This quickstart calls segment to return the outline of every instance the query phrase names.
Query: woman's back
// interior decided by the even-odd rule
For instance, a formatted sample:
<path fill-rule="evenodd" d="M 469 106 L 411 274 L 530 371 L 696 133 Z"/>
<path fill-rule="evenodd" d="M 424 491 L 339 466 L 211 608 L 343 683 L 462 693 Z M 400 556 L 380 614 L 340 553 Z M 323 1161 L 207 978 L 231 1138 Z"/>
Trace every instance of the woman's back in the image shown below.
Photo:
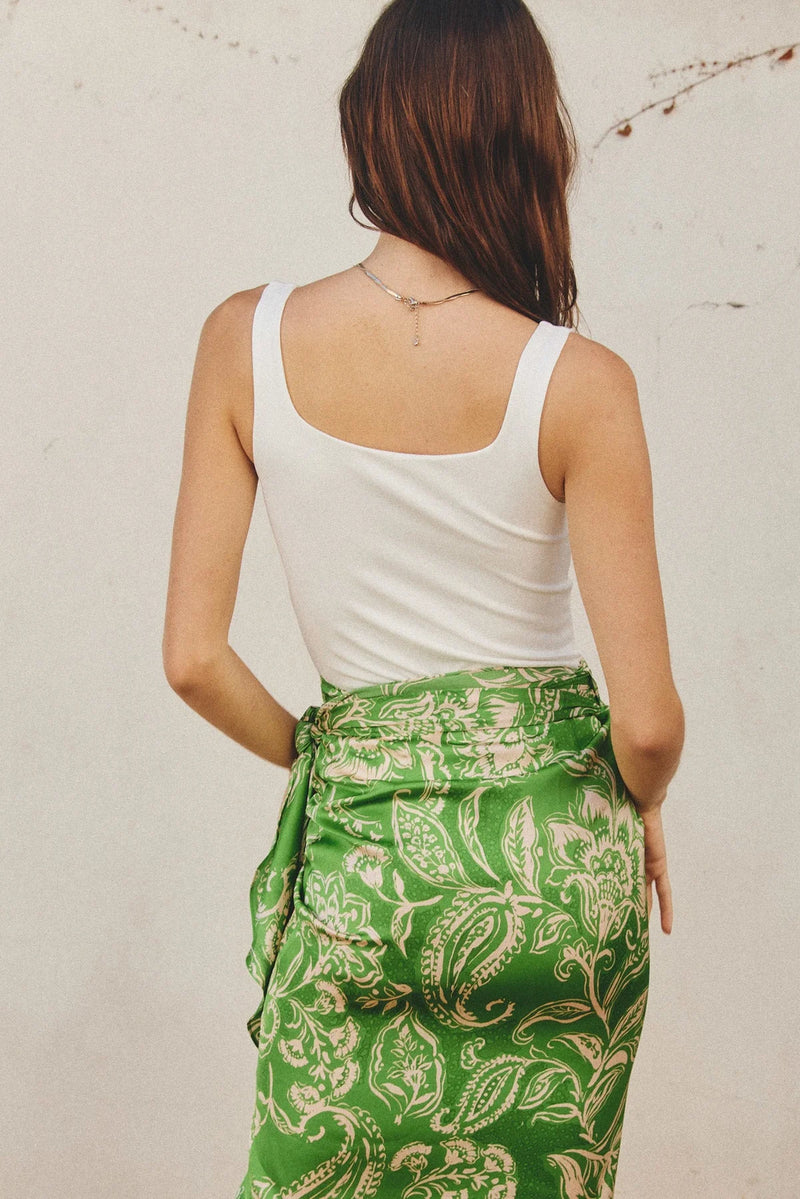
<path fill-rule="evenodd" d="M 309 423 L 335 437 L 374 448 L 416 454 L 448 454 L 474 451 L 488 446 L 500 431 L 520 358 L 538 323 L 482 294 L 423 311 L 420 346 L 413 346 L 411 316 L 378 292 L 369 293 L 374 286 L 352 268 L 304 285 L 294 285 L 280 320 L 280 342 L 288 389 L 297 412 Z M 554 430 L 544 417 L 540 445 L 541 470 L 548 488 L 561 500 Z M 226 303 L 239 305 L 242 330 L 251 323 L 263 286 L 232 296 Z M 237 415 L 237 427 L 252 461 L 252 415 L 243 408 Z M 576 343 L 590 343 L 574 330 L 569 349 L 560 361 L 580 355 Z"/>
<path fill-rule="evenodd" d="M 349 442 L 334 484 L 340 486 L 358 455 L 354 445 L 432 454 L 481 450 L 500 434 L 517 366 L 537 324 L 501 305 L 491 319 L 466 306 L 479 300 L 487 314 L 493 306 L 480 295 L 423 310 L 420 346 L 412 346 L 412 316 L 379 290 L 357 307 L 339 289 L 347 271 L 292 290 L 279 326 L 284 404 L 273 407 L 280 388 L 264 399 L 269 412 L 293 407 L 295 428 L 306 448 L 314 431 Z M 538 458 L 529 453 L 530 477 L 563 515 L 575 575 L 603 672 L 619 744 L 658 744 L 674 725 L 679 707 L 672 674 L 655 540 L 650 464 L 634 375 L 624 359 L 607 347 L 572 330 L 556 359 L 540 414 Z M 232 294 L 208 315 L 201 337 L 188 421 L 200 430 L 228 420 L 257 485 L 254 457 L 253 329 L 265 286 Z M 214 502 L 220 520 L 235 523 L 237 538 L 245 538 L 251 500 L 246 498 L 242 516 L 222 514 L 223 492 Z M 182 658 L 180 606 L 176 595 L 170 640 Z M 212 637 L 221 615 L 213 614 L 214 632 L 202 633 L 194 610 L 186 638 Z M 291 476 L 283 465 L 279 475 L 262 480 L 263 486 L 281 488 Z M 403 245 L 408 262 L 415 263 L 416 248 Z M 312 482 L 307 466 L 301 464 L 301 481 Z M 386 302 L 379 319 L 375 300 Z M 276 280 L 276 292 L 291 285 Z M 198 457 L 197 472 L 208 472 Z M 316 516 L 307 512 L 306 529 Z"/>
<path fill-rule="evenodd" d="M 571 330 L 530 320 L 491 302 L 445 316 L 444 306 L 428 310 L 420 346 L 412 346 L 408 316 L 372 293 L 373 285 L 352 271 L 301 288 L 275 280 L 261 291 L 252 318 L 253 408 L 252 453 L 303 636 L 320 675 L 337 685 L 351 687 L 484 664 L 578 665 L 570 609 L 569 548 L 564 504 L 553 495 L 538 465 L 540 416 L 553 372 Z"/>
<path fill-rule="evenodd" d="M 281 319 L 281 343 L 289 390 L 297 409 L 308 422 L 339 438 L 377 448 L 419 454 L 445 454 L 474 451 L 491 443 L 500 429 L 519 358 L 538 323 L 479 292 L 448 304 L 423 309 L 418 347 L 413 344 L 413 317 L 357 270 L 352 268 L 294 289 Z M 442 288 L 435 285 L 433 295 L 438 296 Z M 393 287 L 403 283 L 392 277 Z"/>

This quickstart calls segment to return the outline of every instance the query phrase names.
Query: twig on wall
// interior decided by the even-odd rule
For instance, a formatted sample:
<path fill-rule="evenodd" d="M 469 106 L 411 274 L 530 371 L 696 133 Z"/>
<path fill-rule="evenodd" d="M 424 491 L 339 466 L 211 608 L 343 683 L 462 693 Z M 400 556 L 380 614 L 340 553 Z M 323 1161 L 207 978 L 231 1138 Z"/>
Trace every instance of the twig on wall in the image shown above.
<path fill-rule="evenodd" d="M 700 76 L 669 95 L 648 103 L 629 115 L 616 122 L 606 130 L 594 145 L 595 150 L 612 132 L 622 137 L 629 137 L 632 131 L 632 122 L 650 110 L 660 107 L 663 115 L 670 115 L 674 110 L 679 97 L 733 69 L 738 68 L 762 58 L 772 58 L 774 63 L 785 63 L 793 58 L 796 47 L 800 45 L 800 41 L 787 46 L 777 47 L 725 61 L 703 61 L 651 75 L 651 79 L 670 74 L 689 71 L 700 72 Z"/>

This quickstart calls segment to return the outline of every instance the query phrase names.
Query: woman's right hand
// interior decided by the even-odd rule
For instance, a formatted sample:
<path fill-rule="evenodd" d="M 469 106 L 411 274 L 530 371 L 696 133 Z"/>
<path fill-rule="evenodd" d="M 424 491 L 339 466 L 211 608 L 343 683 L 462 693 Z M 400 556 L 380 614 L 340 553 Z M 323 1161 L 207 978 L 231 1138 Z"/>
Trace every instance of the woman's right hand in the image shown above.
<path fill-rule="evenodd" d="M 653 902 L 652 888 L 654 883 L 659 903 L 661 927 L 666 934 L 671 933 L 673 918 L 672 895 L 667 865 L 666 849 L 661 816 L 661 804 L 639 811 L 644 824 L 645 852 L 645 866 L 648 922 Z"/>

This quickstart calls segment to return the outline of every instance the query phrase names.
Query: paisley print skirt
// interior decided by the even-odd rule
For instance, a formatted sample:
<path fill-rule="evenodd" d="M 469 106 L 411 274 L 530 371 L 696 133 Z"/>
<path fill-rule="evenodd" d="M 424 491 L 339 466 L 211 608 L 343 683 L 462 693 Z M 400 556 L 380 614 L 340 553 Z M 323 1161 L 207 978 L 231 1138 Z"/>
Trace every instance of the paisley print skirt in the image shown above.
<path fill-rule="evenodd" d="M 256 869 L 250 891 L 253 938 L 245 962 L 263 995 L 247 1026 L 258 1051 L 248 1167 L 238 1199 L 612 1199 L 629 1080 L 644 1021 L 649 973 L 643 822 L 618 771 L 609 736 L 609 711 L 584 658 L 578 667 L 487 666 L 343 690 L 321 678 L 322 703 L 308 707 L 295 728 L 296 749 L 272 847 Z"/>

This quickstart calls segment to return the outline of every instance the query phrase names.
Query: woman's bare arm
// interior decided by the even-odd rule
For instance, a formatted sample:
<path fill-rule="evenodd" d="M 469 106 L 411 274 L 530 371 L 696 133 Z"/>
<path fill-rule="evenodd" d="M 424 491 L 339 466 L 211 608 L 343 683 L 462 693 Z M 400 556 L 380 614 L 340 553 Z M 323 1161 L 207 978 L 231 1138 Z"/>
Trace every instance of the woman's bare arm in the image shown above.
<path fill-rule="evenodd" d="M 266 760 L 289 768 L 295 756 L 293 741 L 296 719 L 271 696 L 227 642 L 236 599 L 243 551 L 252 515 L 258 477 L 237 435 L 234 414 L 252 403 L 251 319 L 259 293 L 247 291 L 234 294 L 210 312 L 201 330 L 187 407 L 182 472 L 174 524 L 162 651 L 164 670 L 171 687 L 194 710 L 233 739 Z"/>
<path fill-rule="evenodd" d="M 557 444 L 563 471 L 564 493 L 575 574 L 607 684 L 612 745 L 621 774 L 640 811 L 660 805 L 679 762 L 684 740 L 684 711 L 672 676 L 664 606 L 655 544 L 651 469 L 634 375 L 623 359 L 605 346 L 576 334 L 570 336 L 557 366 Z"/>

